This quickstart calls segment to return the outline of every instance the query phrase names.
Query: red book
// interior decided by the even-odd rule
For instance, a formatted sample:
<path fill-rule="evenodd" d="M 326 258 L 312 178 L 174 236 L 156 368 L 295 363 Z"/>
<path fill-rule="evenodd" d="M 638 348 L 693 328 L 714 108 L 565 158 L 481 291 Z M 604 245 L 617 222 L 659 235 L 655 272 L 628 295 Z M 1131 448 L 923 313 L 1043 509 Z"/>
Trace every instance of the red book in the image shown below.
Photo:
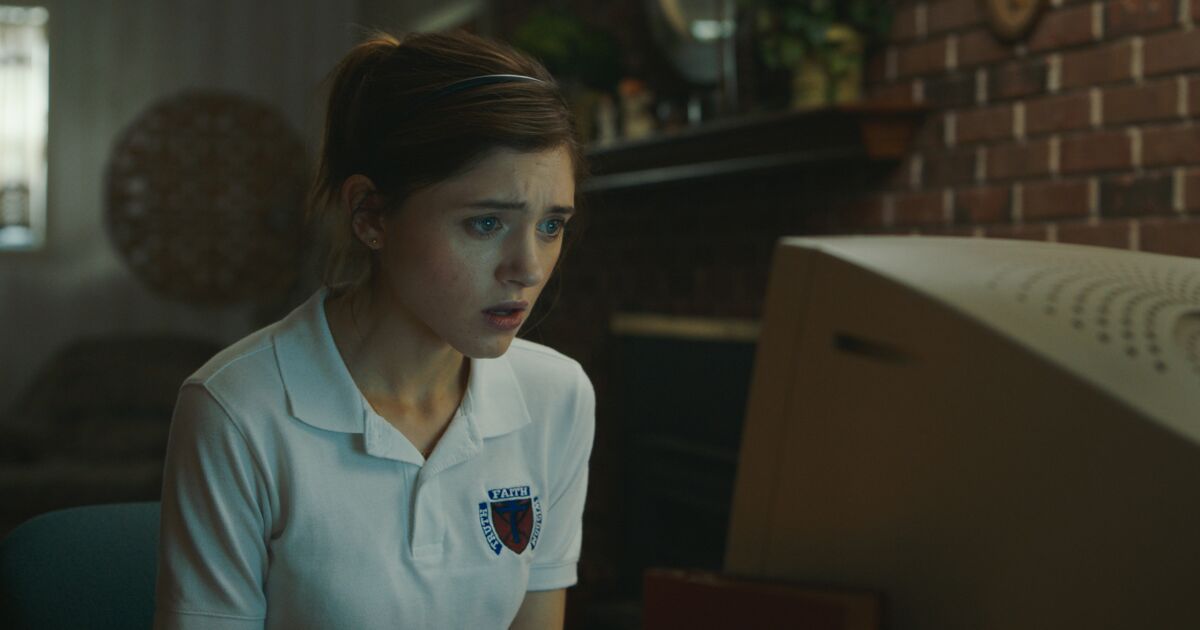
<path fill-rule="evenodd" d="M 688 628 L 692 630 L 775 630 L 786 629 L 819 630 L 877 630 L 880 626 L 881 596 L 875 593 L 822 589 L 775 581 L 739 578 L 713 572 L 650 568 L 644 575 L 643 606 L 643 629 L 650 630 Z"/>

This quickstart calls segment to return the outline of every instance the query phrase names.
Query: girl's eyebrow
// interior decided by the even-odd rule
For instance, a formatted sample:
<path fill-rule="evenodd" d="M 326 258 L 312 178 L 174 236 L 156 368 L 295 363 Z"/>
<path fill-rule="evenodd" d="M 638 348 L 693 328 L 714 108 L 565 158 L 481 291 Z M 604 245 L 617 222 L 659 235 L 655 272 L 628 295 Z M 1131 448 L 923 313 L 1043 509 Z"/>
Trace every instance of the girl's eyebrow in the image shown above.
<path fill-rule="evenodd" d="M 469 203 L 467 207 L 498 210 L 513 210 L 528 211 L 528 206 L 525 202 L 519 201 L 509 201 L 490 199 L 485 199 Z M 557 213 L 567 215 L 572 215 L 575 211 L 574 206 L 551 205 L 549 209 L 548 213 Z"/>

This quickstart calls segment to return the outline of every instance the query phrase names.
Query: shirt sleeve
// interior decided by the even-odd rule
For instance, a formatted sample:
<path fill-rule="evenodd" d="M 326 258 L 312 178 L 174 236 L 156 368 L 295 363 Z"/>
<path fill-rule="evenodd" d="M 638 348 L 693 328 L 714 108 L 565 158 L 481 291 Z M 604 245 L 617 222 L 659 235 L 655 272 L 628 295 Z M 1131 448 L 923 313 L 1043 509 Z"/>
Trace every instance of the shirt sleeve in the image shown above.
<path fill-rule="evenodd" d="M 574 585 L 577 581 L 577 566 L 580 555 L 583 529 L 583 516 L 588 480 L 588 467 L 594 438 L 595 422 L 595 395 L 593 385 L 580 366 L 573 415 L 562 442 L 562 455 L 550 481 L 550 490 L 543 506 L 545 513 L 527 588 L 531 591 L 559 589 Z"/>
<path fill-rule="evenodd" d="M 263 590 L 267 567 L 269 521 L 266 485 L 260 464 L 254 459 L 244 435 L 212 393 L 200 383 L 188 382 L 181 386 L 170 428 L 164 467 L 155 603 L 155 630 L 203 628 L 210 629 L 263 630 L 267 602 Z"/>

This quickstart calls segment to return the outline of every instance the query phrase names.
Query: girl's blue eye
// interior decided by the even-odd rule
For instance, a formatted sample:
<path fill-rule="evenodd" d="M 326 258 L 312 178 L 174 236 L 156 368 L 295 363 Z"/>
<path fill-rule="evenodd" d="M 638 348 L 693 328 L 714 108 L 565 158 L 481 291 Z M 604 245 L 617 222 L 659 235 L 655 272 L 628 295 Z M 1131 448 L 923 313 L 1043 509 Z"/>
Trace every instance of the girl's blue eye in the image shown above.
<path fill-rule="evenodd" d="M 558 219 L 551 219 L 546 222 L 549 224 L 554 225 L 554 228 L 550 230 L 547 230 L 547 234 L 553 236 L 557 236 L 565 226 L 565 221 Z"/>
<path fill-rule="evenodd" d="M 499 222 L 496 217 L 480 217 L 469 220 L 469 222 L 480 235 L 489 235 L 498 229 Z"/>

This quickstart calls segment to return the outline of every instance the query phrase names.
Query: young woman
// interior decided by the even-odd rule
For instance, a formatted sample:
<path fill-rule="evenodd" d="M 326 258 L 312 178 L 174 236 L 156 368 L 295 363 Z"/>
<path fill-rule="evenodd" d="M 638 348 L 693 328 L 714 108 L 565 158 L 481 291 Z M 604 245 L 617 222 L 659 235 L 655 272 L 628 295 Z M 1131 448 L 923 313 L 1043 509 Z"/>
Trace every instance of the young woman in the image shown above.
<path fill-rule="evenodd" d="M 580 364 L 553 349 L 515 337 L 558 264 L 584 165 L 565 101 L 543 66 L 500 43 L 461 34 L 376 35 L 355 47 L 334 70 L 319 167 L 309 217 L 322 219 L 332 239 L 325 280 L 313 296 L 283 319 L 227 347 L 185 381 L 179 393 L 165 462 L 155 624 L 158 628 L 352 629 L 393 628 L 561 628 L 566 587 L 575 583 L 594 421 L 594 391 Z"/>

